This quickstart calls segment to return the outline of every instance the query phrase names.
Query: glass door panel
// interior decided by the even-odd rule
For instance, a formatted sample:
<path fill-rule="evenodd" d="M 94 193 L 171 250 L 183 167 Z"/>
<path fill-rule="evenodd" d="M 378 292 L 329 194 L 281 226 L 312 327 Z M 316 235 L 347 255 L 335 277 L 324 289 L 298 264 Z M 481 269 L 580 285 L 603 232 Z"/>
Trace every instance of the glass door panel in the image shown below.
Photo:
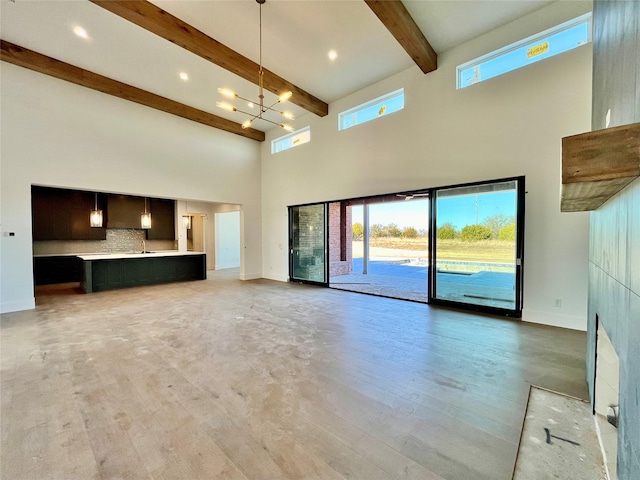
<path fill-rule="evenodd" d="M 432 262 L 430 303 L 463 304 L 476 309 L 521 317 L 522 267 L 523 186 L 523 178 L 510 180 L 440 189 L 434 192 L 435 239 L 432 254 Z"/>
<path fill-rule="evenodd" d="M 327 248 L 327 217 L 325 204 L 289 207 L 290 234 L 290 277 L 292 281 L 299 281 L 326 285 L 328 281 L 326 258 Z"/>

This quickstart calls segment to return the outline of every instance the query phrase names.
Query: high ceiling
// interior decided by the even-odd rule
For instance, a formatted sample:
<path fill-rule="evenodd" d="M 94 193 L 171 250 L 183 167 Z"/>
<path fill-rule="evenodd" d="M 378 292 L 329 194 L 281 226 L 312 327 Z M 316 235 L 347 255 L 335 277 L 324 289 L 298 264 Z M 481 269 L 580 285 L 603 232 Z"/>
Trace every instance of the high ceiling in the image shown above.
<path fill-rule="evenodd" d="M 0 0 L 0 37 L 5 41 L 236 122 L 242 122 L 243 115 L 216 108 L 216 102 L 224 99 L 216 92 L 218 87 L 230 88 L 247 98 L 257 98 L 257 87 L 252 83 L 88 1 L 62 1 Z M 263 66 L 326 103 L 330 103 L 364 87 L 412 66 L 419 68 L 363 0 L 268 0 L 262 7 Z M 441 53 L 546 5 L 553 0 L 454 1 L 404 0 L 403 4 L 436 53 Z M 153 4 L 255 62 L 259 62 L 259 7 L 255 0 L 153 0 Z M 299 117 L 307 111 L 289 102 L 285 108 Z M 88 34 L 87 40 L 72 33 L 75 26 L 82 26 Z M 257 120 L 253 128 L 266 131 L 273 125 Z M 266 103 L 274 102 L 276 95 L 266 92 Z M 334 62 L 327 57 L 330 50 L 338 52 Z M 179 79 L 180 72 L 188 73 L 188 81 Z"/>

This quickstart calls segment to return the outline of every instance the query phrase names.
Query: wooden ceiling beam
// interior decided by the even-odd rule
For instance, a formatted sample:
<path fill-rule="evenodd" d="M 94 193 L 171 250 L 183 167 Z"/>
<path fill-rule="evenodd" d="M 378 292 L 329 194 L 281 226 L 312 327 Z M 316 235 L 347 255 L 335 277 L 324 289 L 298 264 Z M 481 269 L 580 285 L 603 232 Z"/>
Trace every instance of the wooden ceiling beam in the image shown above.
<path fill-rule="evenodd" d="M 93 3 L 141 27 L 257 85 L 259 65 L 153 4 L 145 0 L 89 0 Z M 294 94 L 289 101 L 321 117 L 328 115 L 328 104 L 272 72 L 264 68 L 263 85 L 265 89 L 277 95 L 290 91 Z"/>
<path fill-rule="evenodd" d="M 400 0 L 365 0 L 365 2 L 425 74 L 437 69 L 437 55 L 405 7 Z"/>
<path fill-rule="evenodd" d="M 0 39 L 0 60 L 60 79 L 168 113 L 212 127 L 259 141 L 266 140 L 264 132 L 252 129 L 242 129 L 238 123 L 186 105 L 92 72 L 41 54 Z"/>

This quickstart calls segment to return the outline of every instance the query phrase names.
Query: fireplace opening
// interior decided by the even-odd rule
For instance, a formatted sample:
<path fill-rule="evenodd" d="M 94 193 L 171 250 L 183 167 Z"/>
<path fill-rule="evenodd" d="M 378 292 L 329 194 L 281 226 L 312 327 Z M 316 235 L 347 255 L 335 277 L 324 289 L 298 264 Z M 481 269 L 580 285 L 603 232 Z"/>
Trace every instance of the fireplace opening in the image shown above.
<path fill-rule="evenodd" d="M 610 479 L 616 479 L 617 449 L 617 428 L 619 416 L 619 359 L 614 347 L 609 338 L 597 315 L 596 320 L 597 333 L 596 337 L 594 399 L 594 412 L 600 432 L 601 439 Z"/>

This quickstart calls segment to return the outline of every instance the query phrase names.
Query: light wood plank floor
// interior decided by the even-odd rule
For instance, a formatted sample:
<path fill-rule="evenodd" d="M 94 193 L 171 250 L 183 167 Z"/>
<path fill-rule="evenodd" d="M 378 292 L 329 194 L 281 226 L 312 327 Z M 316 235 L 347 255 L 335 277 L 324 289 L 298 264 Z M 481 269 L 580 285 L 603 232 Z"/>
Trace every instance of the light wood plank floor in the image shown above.
<path fill-rule="evenodd" d="M 430 307 L 426 305 L 335 290 L 262 280 L 243 282 L 215 273 L 210 280 L 83 295 L 71 294 L 41 295 L 36 310 L 1 315 L 1 479 L 252 479 L 460 479 L 471 480 L 511 478 L 530 383 L 584 398 L 587 394 L 584 380 L 585 334 Z"/>

